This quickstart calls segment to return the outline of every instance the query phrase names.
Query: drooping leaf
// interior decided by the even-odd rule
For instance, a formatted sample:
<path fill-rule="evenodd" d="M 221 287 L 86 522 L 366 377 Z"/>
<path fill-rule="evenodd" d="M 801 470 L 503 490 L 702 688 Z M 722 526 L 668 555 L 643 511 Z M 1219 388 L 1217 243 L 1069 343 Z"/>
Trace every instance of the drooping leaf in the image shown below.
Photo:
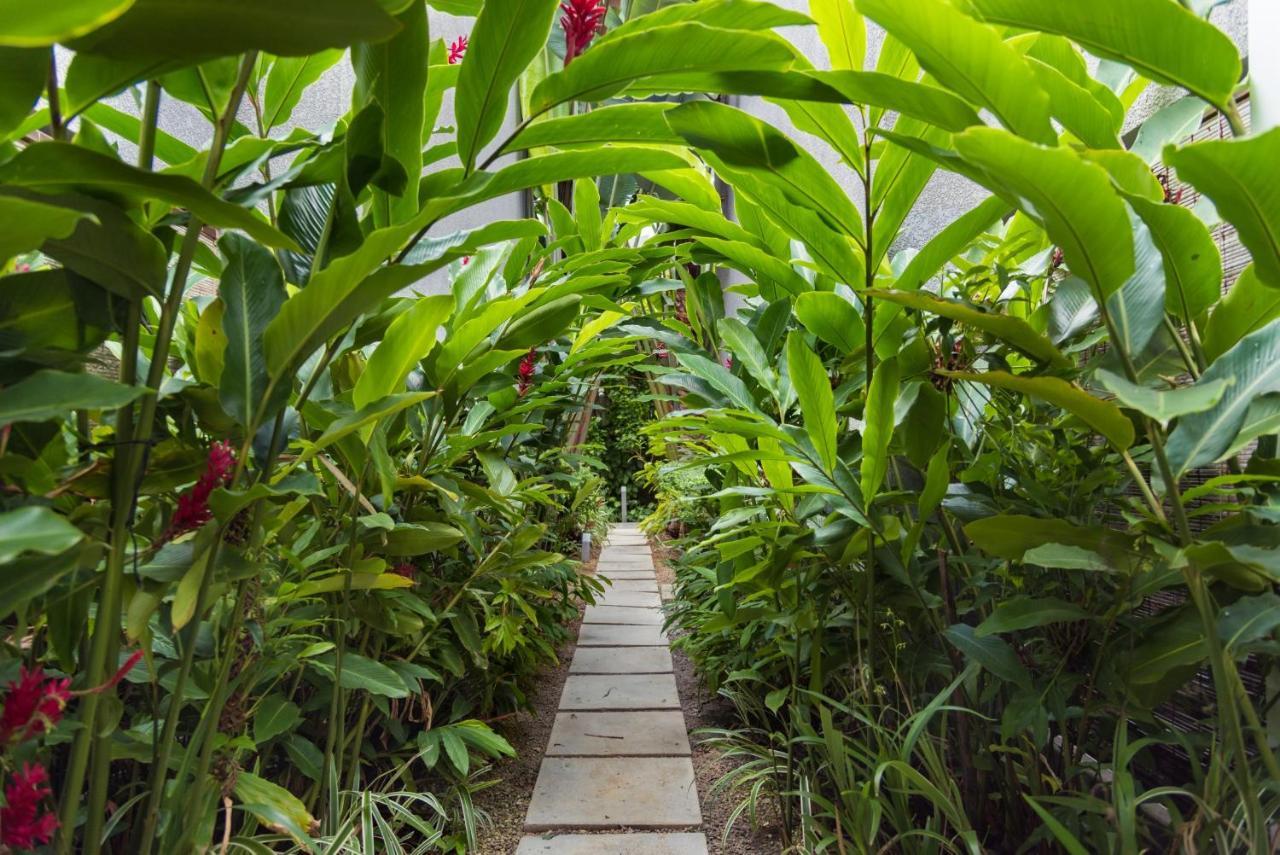
<path fill-rule="evenodd" d="M 0 513 L 0 562 L 8 562 L 26 553 L 42 555 L 55 555 L 64 552 L 84 539 L 84 534 L 63 517 L 49 508 L 31 505 Z"/>
<path fill-rule="evenodd" d="M 233 789 L 236 798 L 246 811 L 254 815 L 264 826 L 290 836 L 298 845 L 314 849 L 315 843 L 308 834 L 315 820 L 308 812 L 303 802 L 283 787 L 248 771 L 240 771 L 236 777 Z M 348 654 L 354 659 L 359 658 L 354 654 Z"/>
<path fill-rule="evenodd" d="M 949 300 L 921 291 L 906 292 L 893 290 L 878 289 L 866 292 L 871 297 L 921 311 L 949 318 L 989 333 L 1031 357 L 1055 367 L 1065 367 L 1070 364 L 1066 357 L 1045 337 L 1036 331 L 1022 319 L 1000 314 L 982 311 L 960 302 Z"/>
<path fill-rule="evenodd" d="M 1200 383 L 1173 389 L 1155 389 L 1134 384 L 1122 377 L 1100 368 L 1096 376 L 1106 389 L 1116 395 L 1118 400 L 1126 406 L 1135 409 L 1156 420 L 1164 427 L 1175 418 L 1195 413 L 1203 412 L 1218 403 L 1229 386 L 1234 383 L 1234 378 L 1228 377 L 1205 384 Z"/>
<path fill-rule="evenodd" d="M 1268 286 L 1280 288 L 1280 177 L 1273 165 L 1280 159 L 1280 127 L 1255 136 L 1241 139 L 1204 141 L 1176 148 L 1166 146 L 1163 161 L 1176 169 L 1180 178 L 1211 199 L 1222 217 L 1236 227 L 1240 240 L 1250 252 L 1259 279 Z"/>
<path fill-rule="evenodd" d="M 756 410 L 756 405 L 751 392 L 741 380 L 721 364 L 696 353 L 678 351 L 674 354 L 679 363 L 691 373 L 700 378 L 725 397 L 732 406 L 746 410 Z"/>
<path fill-rule="evenodd" d="M 464 534 L 458 529 L 443 523 L 422 523 L 398 526 L 388 534 L 387 549 L 389 554 L 400 556 L 416 556 L 445 549 L 459 542 Z"/>
<path fill-rule="evenodd" d="M 1165 311 L 1188 322 L 1198 317 L 1219 299 L 1222 276 L 1221 252 L 1206 225 L 1193 211 L 1178 205 L 1157 203 L 1130 196 L 1129 204 L 1148 227 L 1152 240 L 1161 253 L 1165 280 Z"/>
<path fill-rule="evenodd" d="M 272 247 L 298 250 L 292 240 L 249 211 L 218 198 L 190 179 L 174 175 L 163 175 L 137 169 L 114 158 L 71 143 L 45 141 L 30 145 L 0 168 L 0 183 L 45 192 L 81 189 L 119 194 L 141 199 L 156 200 L 189 210 L 207 224 L 220 227 L 241 229 L 260 242 Z"/>
<path fill-rule="evenodd" d="M 482 149 L 498 132 L 506 115 L 510 90 L 519 76 L 545 45 L 557 5 L 555 0 L 486 0 L 470 34 L 466 58 L 461 67 L 455 97 L 457 124 L 458 153 L 466 172 L 472 170 Z"/>
<path fill-rule="evenodd" d="M 51 58 L 48 49 L 38 48 L 8 47 L 3 45 L 5 24 L 0 23 L 0 138 L 27 119 L 46 85 Z"/>
<path fill-rule="evenodd" d="M 358 431 L 368 425 L 375 424 L 425 400 L 435 396 L 434 390 L 424 392 L 408 392 L 384 396 L 358 410 L 332 422 L 314 442 L 308 443 L 304 453 L 296 460 L 299 465 L 309 460 L 326 447 Z"/>
<path fill-rule="evenodd" d="M 1226 295 L 1214 309 L 1204 330 L 1203 346 L 1207 360 L 1213 362 L 1245 336 L 1280 317 L 1280 289 L 1269 287 L 1261 283 L 1255 274 L 1253 265 L 1249 265 L 1241 273 Z"/>
<path fill-rule="evenodd" d="M 956 624 L 943 631 L 944 637 L 963 654 L 1000 679 L 1022 686 L 1030 686 L 1032 677 L 1014 651 L 1006 642 L 994 636 L 978 637 L 973 627 L 966 624 Z"/>
<path fill-rule="evenodd" d="M 232 55 L 258 50 L 281 56 L 305 56 L 325 49 L 346 47 L 364 41 L 377 41 L 395 35 L 399 26 L 377 0 L 274 0 L 270 4 L 251 0 L 220 0 L 214 4 L 197 0 L 135 0 L 125 14 L 70 44 L 73 49 L 127 59 L 139 55 L 187 60 Z"/>
<path fill-rule="evenodd" d="M 1105 170 L 1065 148 L 1049 148 L 1035 145 L 997 129 L 973 128 L 955 138 L 955 146 L 963 158 L 987 172 L 986 185 L 1016 197 L 1027 214 L 1037 220 L 1062 249 L 1071 272 L 1091 283 L 1099 299 L 1104 299 L 1125 283 L 1134 271 L 1134 252 L 1128 213 Z"/>
<path fill-rule="evenodd" d="M 768 124 L 737 109 L 713 102 L 687 102 L 666 114 L 667 122 L 691 145 L 712 155 L 719 171 L 731 178 L 735 175 L 743 175 L 779 192 L 793 205 L 809 208 L 822 216 L 830 226 L 851 237 L 862 235 L 861 218 L 844 191 L 813 157 Z"/>
<path fill-rule="evenodd" d="M 637 81 L 662 80 L 664 75 L 678 75 L 680 79 L 669 84 L 674 92 L 688 89 L 700 73 L 786 70 L 795 60 L 795 53 L 788 43 L 775 35 L 735 29 L 719 29 L 689 20 L 631 33 L 619 33 L 598 43 L 562 70 L 543 79 L 530 95 L 530 115 L 540 115 L 556 105 L 576 101 L 600 101 L 620 94 Z"/>
<path fill-rule="evenodd" d="M 504 147 L 504 151 L 524 150 L 546 146 L 565 147 L 610 142 L 625 142 L 659 144 L 680 144 L 684 141 L 666 123 L 664 114 L 677 105 L 670 103 L 627 103 L 600 107 L 589 112 L 569 116 L 550 118 L 532 123 L 522 130 Z"/>
<path fill-rule="evenodd" d="M 1183 88 L 1216 105 L 1225 105 L 1240 77 L 1240 59 L 1230 39 L 1217 28 L 1170 0 L 1132 0 L 1121 5 L 1102 0 L 1060 3 L 1049 0 L 972 0 L 971 6 L 987 20 L 998 24 L 1066 36 L 1097 56 L 1123 63 L 1154 80 Z"/>
<path fill-rule="evenodd" d="M 982 637 L 1036 627 L 1051 623 L 1066 622 L 1088 619 L 1091 614 L 1078 606 L 1055 597 L 1038 598 L 1025 596 L 1016 596 L 1000 603 L 989 617 L 976 628 L 975 636 Z"/>
<path fill-rule="evenodd" d="M 1075 415 L 1107 439 L 1118 450 L 1127 450 L 1135 441 L 1135 432 L 1132 424 L 1114 403 L 1098 399 L 1078 387 L 1059 378 L 1046 376 L 1032 377 L 996 371 L 977 373 L 976 372 L 942 372 L 956 380 L 982 383 L 989 386 L 1008 389 L 1048 402 Z"/>
<path fill-rule="evenodd" d="M 1133 538 L 1125 533 L 1100 526 L 1080 526 L 1061 520 L 1014 514 L 1003 514 L 977 520 L 964 526 L 967 535 L 981 549 L 993 555 L 1010 560 L 1024 560 L 1025 554 L 1046 544 L 1056 544 L 1090 550 L 1112 560 L 1132 550 Z"/>
<path fill-rule="evenodd" d="M 7 225 L 0 233 L 0 267 L 16 255 L 38 249 L 47 239 L 70 236 L 80 221 L 92 216 L 86 212 L 30 199 L 7 195 L 0 195 L 0 217 Z"/>
<path fill-rule="evenodd" d="M 64 3 L 43 3 L 36 0 L 1 0 L 0 5 L 0 46 L 26 48 L 46 47 L 91 32 L 124 14 L 133 4 L 135 0 L 80 0 Z"/>
<path fill-rule="evenodd" d="M 1188 470 L 1214 462 L 1231 448 L 1253 402 L 1261 396 L 1280 392 L 1280 319 L 1248 335 L 1220 357 L 1202 374 L 1196 385 L 1212 383 L 1229 378 L 1235 379 L 1217 404 L 1209 410 L 1184 417 L 1168 439 L 1167 454 L 1175 476 L 1180 476 Z"/>
<path fill-rule="evenodd" d="M 858 9 L 911 49 L 923 68 L 952 90 L 972 103 L 989 109 L 1004 125 L 1023 137 L 1040 143 L 1051 144 L 1057 139 L 1050 124 L 1049 99 L 1026 60 L 1002 39 L 996 30 L 965 15 L 954 5 L 943 0 L 918 0 L 909 5 L 889 0 L 857 0 Z"/>
<path fill-rule="evenodd" d="M 302 722 L 303 718 L 298 706 L 279 693 L 271 693 L 260 700 L 253 721 L 253 730 L 254 740 L 258 745 L 262 745 L 277 736 L 293 729 Z"/>
<path fill-rule="evenodd" d="M 4 389 L 0 401 L 0 425 L 34 422 L 66 417 L 75 409 L 94 410 L 119 408 L 151 392 L 147 387 L 123 385 L 92 373 L 74 373 L 45 369 L 37 372 L 17 383 Z"/>
<path fill-rule="evenodd" d="M 718 321 L 717 328 L 721 338 L 748 372 L 766 391 L 776 396 L 777 392 L 776 376 L 760 343 L 755 334 L 743 323 L 735 318 L 723 318 Z"/>
<path fill-rule="evenodd" d="M 906 115 L 948 131 L 957 132 L 982 123 L 978 113 L 962 99 L 939 87 L 900 79 L 894 76 L 877 72 L 850 71 L 808 72 L 808 76 L 825 84 L 843 95 L 853 104 L 874 106 Z"/>
<path fill-rule="evenodd" d="M 263 401 L 270 379 L 263 350 L 263 335 L 287 299 L 283 276 L 275 258 L 268 250 L 240 235 L 232 233 L 224 236 L 218 244 L 227 263 L 218 289 L 223 305 L 222 328 L 226 338 L 223 367 L 219 383 L 219 399 L 224 410 L 246 428 L 264 424 L 286 403 L 292 384 L 277 383 L 270 401 Z"/>
<path fill-rule="evenodd" d="M 837 425 L 833 393 L 828 375 L 821 361 L 809 347 L 800 333 L 794 331 L 788 335 L 786 346 L 788 375 L 799 402 L 804 428 L 819 457 L 819 462 L 827 473 L 834 471 L 837 459 Z"/>
<path fill-rule="evenodd" d="M 582 300 L 581 295 L 569 294 L 538 307 L 524 315 L 515 319 L 499 338 L 495 347 L 501 349 L 526 349 L 540 345 L 557 337 L 577 318 Z"/>

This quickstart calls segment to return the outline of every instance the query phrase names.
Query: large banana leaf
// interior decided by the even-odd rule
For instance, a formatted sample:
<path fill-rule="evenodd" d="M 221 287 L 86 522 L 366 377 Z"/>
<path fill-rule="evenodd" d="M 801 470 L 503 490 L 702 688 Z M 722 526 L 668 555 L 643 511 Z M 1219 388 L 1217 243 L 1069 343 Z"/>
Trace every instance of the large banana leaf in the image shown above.
<path fill-rule="evenodd" d="M 1048 148 L 1032 144 L 1000 130 L 975 128 L 955 137 L 955 146 L 965 160 L 985 171 L 988 177 L 982 183 L 1018 198 L 1024 211 L 1042 224 L 1048 234 L 1062 249 L 1071 271 L 1090 283 L 1103 300 L 1126 282 L 1134 271 L 1134 249 L 1127 209 L 1113 188 L 1107 171 L 1065 148 Z"/>
<path fill-rule="evenodd" d="M 1166 147 L 1163 161 L 1176 169 L 1180 179 L 1189 183 L 1211 199 L 1222 217 L 1236 227 L 1240 240 L 1250 251 L 1258 277 L 1265 285 L 1280 288 L 1280 171 L 1275 167 L 1280 161 L 1280 127 L 1257 136 L 1227 141 L 1210 140 L 1177 148 Z"/>
<path fill-rule="evenodd" d="M 1232 447 L 1251 406 L 1258 397 L 1280 392 L 1280 321 L 1273 321 L 1266 326 L 1250 334 L 1215 361 L 1201 376 L 1196 385 L 1209 384 L 1225 380 L 1233 380 L 1216 406 L 1207 411 L 1182 418 L 1168 440 L 1167 453 L 1175 476 L 1180 476 L 1189 470 L 1215 462 Z"/>
<path fill-rule="evenodd" d="M 25 48 L 44 47 L 89 33 L 122 15 L 134 4 L 135 0 L 81 0 L 53 3 L 36 0 L 0 0 L 0 46 Z"/>
<path fill-rule="evenodd" d="M 1240 59 L 1232 42 L 1218 29 L 1171 0 L 1126 0 L 1120 4 L 1111 0 L 970 0 L 970 5 L 988 21 L 1018 28 L 1058 34 L 1071 38 L 1094 55 L 1122 62 L 1155 81 L 1179 86 L 1221 107 L 1227 103 L 1240 76 Z"/>
<path fill-rule="evenodd" d="M 1178 205 L 1157 203 L 1131 196 L 1127 201 L 1149 229 L 1151 238 L 1161 253 L 1166 281 L 1165 292 L 1165 311 L 1189 323 L 1216 302 L 1221 295 L 1222 269 L 1221 253 L 1210 231 L 1193 211 Z"/>
<path fill-rule="evenodd" d="M 793 47 L 774 34 L 712 28 L 692 21 L 650 29 L 604 41 L 574 60 L 568 67 L 542 80 L 531 94 L 529 109 L 536 116 L 559 104 L 577 101 L 599 101 L 620 94 L 637 81 L 677 73 L 685 87 L 695 75 L 719 72 L 781 71 L 789 68 L 796 58 Z"/>
<path fill-rule="evenodd" d="M 713 102 L 691 102 L 666 113 L 667 122 L 691 145 L 714 156 L 715 161 L 728 169 L 717 169 L 728 177 L 761 183 L 780 192 L 792 204 L 808 208 L 821 214 L 830 226 L 855 239 L 862 234 L 861 218 L 846 194 L 814 158 L 784 135 L 764 122 L 737 109 Z"/>
<path fill-rule="evenodd" d="M 1204 329 L 1203 347 L 1206 357 L 1211 363 L 1232 347 L 1246 335 L 1266 325 L 1280 315 L 1280 289 L 1265 286 L 1257 278 L 1252 264 L 1242 272 L 1227 294 L 1214 309 Z"/>
<path fill-rule="evenodd" d="M 171 58 L 186 61 L 200 58 L 235 55 L 255 49 L 278 55 L 303 56 L 325 49 L 390 38 L 400 27 L 377 0 L 274 0 L 268 3 L 257 0 L 136 0 L 121 17 L 70 43 L 72 49 L 124 59 L 139 57 Z"/>
<path fill-rule="evenodd" d="M 996 30 L 967 16 L 947 0 L 914 0 L 909 4 L 891 0 L 857 0 L 859 10 L 874 20 L 912 50 L 923 68 L 943 84 L 973 104 L 988 108 L 1008 129 L 1036 142 L 1053 143 L 1056 139 L 1050 120 L 1049 99 L 1031 68 L 1021 55 L 1003 41 Z"/>

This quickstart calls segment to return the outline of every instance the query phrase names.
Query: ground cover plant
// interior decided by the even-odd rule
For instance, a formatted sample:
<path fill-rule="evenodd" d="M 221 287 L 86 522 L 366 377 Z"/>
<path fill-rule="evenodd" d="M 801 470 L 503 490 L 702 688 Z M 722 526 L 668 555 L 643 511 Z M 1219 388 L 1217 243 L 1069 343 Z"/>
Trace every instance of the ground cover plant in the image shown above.
<path fill-rule="evenodd" d="M 0 19 L 0 677 L 0 844 L 16 851 L 467 851 L 477 844 L 471 794 L 510 747 L 489 725 L 516 709 L 594 585 L 566 558 L 585 529 L 601 534 L 610 471 L 589 439 L 602 384 L 624 382 L 654 409 L 644 479 L 656 498 L 651 528 L 683 534 L 674 624 L 706 681 L 735 702 L 740 725 L 711 735 L 740 764 L 724 787 L 779 803 L 793 851 L 1271 851 L 1280 777 L 1269 719 L 1277 624 L 1276 403 L 1280 398 L 1280 130 L 1249 134 L 1239 111 L 1241 58 L 1204 16 L 1210 3 L 1019 0 L 815 0 L 807 15 L 754 0 L 713 0 L 669 5 L 441 0 L 436 9 L 476 18 L 468 33 L 429 33 L 425 3 L 390 0 L 191 4 L 174 0 L 10 1 Z M 916 253 L 896 252 L 903 225 L 938 170 L 958 172 L 992 193 Z M 350 110 L 332 129 L 288 129 L 302 92 L 345 56 L 356 70 Z M 841 159 L 852 183 L 831 176 L 801 144 L 719 96 L 766 96 Z M 456 232 L 441 220 L 523 190 L 536 201 L 531 216 Z M 173 100 L 204 114 L 212 141 L 199 150 L 165 132 L 159 110 Z M 1179 88 L 1184 97 L 1123 137 L 1127 110 L 1151 82 Z M 1253 263 L 1227 290 L 1211 227 L 1233 226 Z M 774 29 L 817 26 L 833 70 L 819 71 Z M 1232 139 L 1182 144 L 1207 109 L 1227 117 Z M 1169 715 L 1169 701 L 1191 680 L 1205 686 L 1189 727 Z M 1157 163 L 1212 204 L 1182 207 L 1156 176 Z M 726 312 L 723 279 L 733 270 L 746 306 Z M 727 218 L 713 176 L 733 188 L 735 218 Z M 405 290 L 433 274 L 446 284 L 427 297 Z M 868 56 L 866 20 L 889 33 Z M 107 99 L 135 92 L 134 113 Z"/>

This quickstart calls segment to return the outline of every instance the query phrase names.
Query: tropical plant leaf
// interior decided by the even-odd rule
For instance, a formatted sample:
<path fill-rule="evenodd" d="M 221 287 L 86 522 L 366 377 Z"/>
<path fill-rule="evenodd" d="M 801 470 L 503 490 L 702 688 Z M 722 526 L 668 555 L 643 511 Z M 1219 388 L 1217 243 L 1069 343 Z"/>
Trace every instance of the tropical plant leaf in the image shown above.
<path fill-rule="evenodd" d="M 0 405 L 0 426 L 27 422 L 38 422 L 65 417 L 75 410 L 117 409 L 151 392 L 147 387 L 123 385 L 94 374 L 68 372 L 46 369 L 37 372 L 5 389 Z"/>
<path fill-rule="evenodd" d="M 36 0 L 1 0 L 0 5 L 0 46 L 26 48 L 45 47 L 87 34 L 121 16 L 134 4 L 135 0 L 79 0 L 67 3 L 43 3 Z"/>
<path fill-rule="evenodd" d="M 51 60 L 49 50 L 41 48 L 7 47 L 3 44 L 5 24 L 0 23 L 0 139 L 11 130 L 21 124 L 28 116 L 44 90 Z"/>
<path fill-rule="evenodd" d="M 1004 41 L 996 30 L 969 17 L 946 0 L 917 0 L 909 5 L 889 0 L 856 0 L 859 10 L 882 26 L 915 53 L 921 66 L 943 84 L 971 103 L 987 108 L 1009 129 L 1032 141 L 1051 144 L 1057 141 L 1050 122 L 1049 99 L 1026 60 Z"/>
<path fill-rule="evenodd" d="M 864 499 L 870 503 L 878 491 L 888 470 L 889 458 L 889 446 L 892 439 L 895 417 L 895 409 L 899 388 L 900 371 L 896 359 L 889 359 L 876 366 L 868 392 L 864 416 L 861 479 L 860 485 Z"/>
<path fill-rule="evenodd" d="M 1180 476 L 1188 470 L 1215 462 L 1231 448 L 1244 423 L 1250 407 L 1257 398 L 1280 391 L 1280 319 L 1248 335 L 1220 357 L 1203 373 L 1195 385 L 1207 385 L 1230 378 L 1235 379 L 1212 409 L 1183 417 L 1168 439 L 1167 454 L 1175 476 Z"/>
<path fill-rule="evenodd" d="M 1091 283 L 1100 302 L 1128 281 L 1134 270 L 1134 252 L 1128 213 L 1104 169 L 1081 158 L 1070 149 L 1039 147 L 1000 130 L 973 128 L 954 138 L 959 155 L 988 174 L 982 183 L 996 191 L 1013 195 L 1027 214 L 1037 220 L 1060 247 L 1072 272 Z"/>
<path fill-rule="evenodd" d="M 87 212 L 31 199 L 7 195 L 0 195 L 0 216 L 7 226 L 0 232 L 0 267 L 16 255 L 38 249 L 47 239 L 67 237 L 72 234 L 81 220 L 90 219 L 92 215 Z"/>
<path fill-rule="evenodd" d="M 1110 559 L 1126 554 L 1133 548 L 1134 539 L 1125 533 L 1099 526 L 1079 526 L 1063 520 L 1013 514 L 1002 514 L 977 520 L 964 526 L 966 534 L 981 549 L 993 555 L 1009 560 L 1024 560 L 1027 553 L 1049 543 L 1089 550 Z"/>
<path fill-rule="evenodd" d="M 684 140 L 670 128 L 663 115 L 677 105 L 672 103 L 627 103 L 606 106 L 576 115 L 543 119 L 526 126 L 505 145 L 503 151 L 516 151 L 548 146 L 563 147 L 611 142 L 624 142 L 680 145 Z"/>
<path fill-rule="evenodd" d="M 794 331 L 787 336 L 786 351 L 789 379 L 799 401 L 804 428 L 819 457 L 819 462 L 826 473 L 834 472 L 837 459 L 837 426 L 833 393 L 828 375 L 821 361 L 806 343 L 802 334 Z"/>
<path fill-rule="evenodd" d="M 1103 0 L 1082 0 L 1068 4 L 1045 0 L 972 0 L 971 5 L 984 19 L 998 24 L 1066 36 L 1097 56 L 1121 62 L 1156 81 L 1183 88 L 1218 106 L 1225 106 L 1240 76 L 1241 62 L 1232 41 L 1217 28 L 1175 3 L 1164 0 L 1133 0 L 1120 5 Z"/>
<path fill-rule="evenodd" d="M 865 346 L 865 325 L 857 309 L 845 298 L 833 292 L 811 292 L 800 295 L 795 301 L 793 310 L 797 319 L 811 333 L 823 341 L 834 346 L 844 355 L 849 355 Z"/>
<path fill-rule="evenodd" d="M 1234 383 L 1234 378 L 1228 377 L 1205 384 L 1197 383 L 1190 386 L 1162 390 L 1136 385 L 1124 378 L 1100 368 L 1096 375 L 1103 387 L 1114 394 L 1121 403 L 1154 419 L 1164 426 L 1174 419 L 1194 413 L 1204 412 L 1218 403 L 1229 386 Z"/>
<path fill-rule="evenodd" d="M 1131 196 L 1127 201 L 1149 229 L 1150 237 L 1161 253 L 1166 283 L 1164 289 L 1166 312 L 1190 324 L 1221 297 L 1222 267 L 1221 253 L 1207 226 L 1193 211 L 1178 205 L 1157 203 Z"/>
<path fill-rule="evenodd" d="M 382 397 L 402 389 L 406 379 L 414 365 L 428 356 L 437 343 L 440 326 L 453 309 L 453 299 L 449 296 L 431 296 L 416 301 L 412 307 L 394 320 L 369 359 L 353 391 L 353 403 L 358 408 L 362 408 Z"/>
<path fill-rule="evenodd" d="M 84 539 L 86 535 L 50 508 L 32 505 L 0 513 L 0 562 L 9 562 L 26 553 L 42 555 L 56 555 L 66 551 Z"/>
<path fill-rule="evenodd" d="M 1150 231 L 1142 221 L 1134 217 L 1132 230 L 1135 255 L 1135 271 L 1126 283 L 1107 299 L 1107 310 L 1112 323 L 1114 344 L 1130 354 L 1142 352 L 1163 323 L 1166 299 L 1163 259 L 1152 240 Z"/>
<path fill-rule="evenodd" d="M 862 70 L 865 57 L 867 39 L 865 21 L 855 8 L 852 0 L 814 0 L 810 4 L 810 13 L 817 26 L 818 35 L 825 46 L 832 68 L 858 71 Z"/>
<path fill-rule="evenodd" d="M 1241 273 L 1226 295 L 1214 309 L 1205 326 L 1203 344 L 1206 358 L 1212 363 L 1245 336 L 1280 317 L 1280 289 L 1269 287 L 1260 282 L 1255 274 L 1253 265 L 1249 265 Z"/>
<path fill-rule="evenodd" d="M 472 172 L 481 149 L 496 136 L 506 115 L 510 91 L 519 76 L 545 45 L 557 5 L 555 0 L 486 0 L 470 34 L 466 58 L 459 73 L 455 99 L 458 151 L 465 170 Z"/>
<path fill-rule="evenodd" d="M 958 132 L 974 125 L 982 124 L 977 112 L 962 99 L 939 87 L 906 80 L 877 72 L 849 71 L 814 71 L 806 74 L 834 89 L 855 105 L 869 105 L 900 113 L 949 131 Z"/>
<path fill-rule="evenodd" d="M 274 256 L 261 246 L 238 234 L 227 234 L 220 240 L 219 246 L 227 262 L 218 289 L 224 308 L 221 325 L 225 336 L 224 360 L 219 383 L 219 398 L 224 410 L 246 428 L 253 428 L 271 419 L 286 402 L 291 389 L 289 384 L 275 384 L 271 400 L 263 400 L 270 378 L 263 352 L 263 334 L 287 299 L 283 275 Z"/>
<path fill-rule="evenodd" d="M 1030 686 L 1032 677 L 1014 651 L 1006 642 L 994 636 L 978 637 L 973 627 L 966 624 L 956 624 L 946 629 L 943 633 L 944 637 L 963 654 L 1000 679 L 1021 686 Z"/>
<path fill-rule="evenodd" d="M 977 627 L 974 635 L 981 637 L 1037 627 L 1051 623 L 1067 622 L 1088 619 L 1092 616 L 1079 606 L 1054 597 L 1041 598 L 1022 596 L 1016 596 L 998 604 L 990 616 Z"/>
<path fill-rule="evenodd" d="M 307 88 L 313 84 L 343 57 L 343 50 L 331 49 L 299 57 L 279 57 L 274 60 L 267 75 L 263 97 L 263 127 L 268 130 L 288 122 Z"/>
<path fill-rule="evenodd" d="M 990 197 L 951 223 L 928 242 L 911 260 L 895 281 L 895 291 L 915 291 L 939 273 L 947 263 L 953 259 L 976 238 L 1012 211 L 1009 203 L 998 197 Z"/>
<path fill-rule="evenodd" d="M 1049 339 L 1037 332 L 1022 319 L 1000 314 L 985 312 L 963 303 L 945 299 L 926 292 L 917 291 L 907 292 L 892 290 L 878 289 L 866 292 L 869 297 L 945 317 L 989 333 L 1029 356 L 1056 368 L 1068 367 L 1071 363 L 1053 344 Z"/>
<path fill-rule="evenodd" d="M 1280 177 L 1273 165 L 1280 159 L 1280 127 L 1252 137 L 1222 141 L 1212 140 L 1175 148 L 1166 146 L 1163 161 L 1177 170 L 1179 179 L 1186 182 L 1211 199 L 1222 217 L 1236 227 L 1240 240 L 1250 252 L 1259 279 L 1268 286 L 1280 288 Z"/>
<path fill-rule="evenodd" d="M 1135 432 L 1132 424 L 1114 403 L 1098 399 L 1079 388 L 1059 378 L 1045 376 L 1031 377 L 1000 372 L 984 372 L 980 373 L 943 371 L 942 373 L 956 380 L 974 382 L 1018 392 L 1047 402 L 1066 410 L 1079 418 L 1107 439 L 1117 450 L 1124 451 L 1132 445 L 1135 439 Z"/>
<path fill-rule="evenodd" d="M 275 248 L 299 249 L 292 240 L 249 211 L 218 198 L 190 179 L 174 175 L 162 175 L 134 168 L 111 157 L 71 143 L 44 141 L 28 146 L 0 168 L 0 184 L 27 188 L 46 193 L 78 189 L 119 194 L 135 198 L 158 200 L 173 206 L 185 208 L 209 225 L 241 229 L 262 243 Z"/>

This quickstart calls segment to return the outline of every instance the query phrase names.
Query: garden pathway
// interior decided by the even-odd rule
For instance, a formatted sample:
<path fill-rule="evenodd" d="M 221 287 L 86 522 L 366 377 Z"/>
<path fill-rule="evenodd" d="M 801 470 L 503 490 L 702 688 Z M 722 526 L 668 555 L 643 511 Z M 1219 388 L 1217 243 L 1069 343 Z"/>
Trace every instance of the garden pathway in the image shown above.
<path fill-rule="evenodd" d="M 687 731 L 676 686 L 668 640 L 662 628 L 661 602 L 649 544 L 635 525 L 615 525 L 597 564 L 597 574 L 613 582 L 597 604 L 587 607 L 562 697 L 525 821 L 525 834 L 516 855 L 706 855 L 705 835 L 694 831 L 702 822 Z"/>

